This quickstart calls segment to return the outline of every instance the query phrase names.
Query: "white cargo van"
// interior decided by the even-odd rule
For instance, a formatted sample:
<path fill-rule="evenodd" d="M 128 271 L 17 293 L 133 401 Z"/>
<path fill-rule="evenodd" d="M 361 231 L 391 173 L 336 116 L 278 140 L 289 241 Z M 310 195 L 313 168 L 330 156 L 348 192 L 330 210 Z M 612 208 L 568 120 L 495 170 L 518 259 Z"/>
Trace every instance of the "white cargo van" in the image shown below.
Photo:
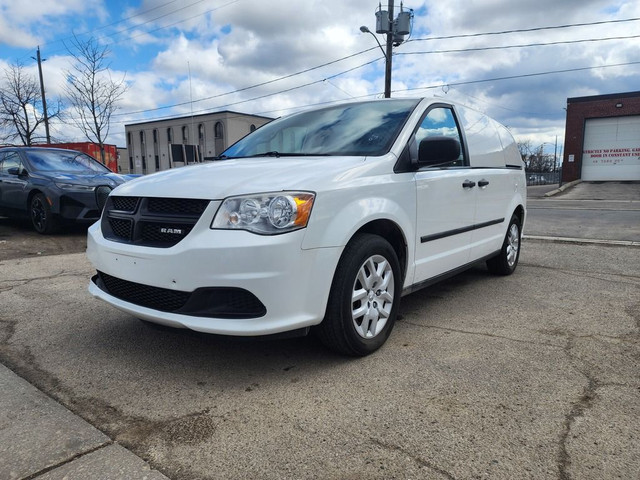
<path fill-rule="evenodd" d="M 89 229 L 87 254 L 97 271 L 88 288 L 92 294 L 121 310 L 146 321 L 209 333 L 245 336 L 308 332 L 312 327 L 327 346 L 349 355 L 367 355 L 384 344 L 394 325 L 401 296 L 484 261 L 492 273 L 510 275 L 517 266 L 526 208 L 526 177 L 516 143 L 507 129 L 479 112 L 439 99 L 385 99 L 328 106 L 276 119 L 231 146 L 216 162 L 157 173 L 119 186 L 109 196 L 100 221 Z"/>

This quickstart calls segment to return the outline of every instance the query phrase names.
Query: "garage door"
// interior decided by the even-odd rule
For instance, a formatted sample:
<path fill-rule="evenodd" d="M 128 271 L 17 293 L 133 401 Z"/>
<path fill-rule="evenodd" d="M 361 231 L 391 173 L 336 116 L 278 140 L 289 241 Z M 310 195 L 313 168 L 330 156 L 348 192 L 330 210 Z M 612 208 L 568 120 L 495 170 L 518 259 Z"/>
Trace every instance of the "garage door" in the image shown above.
<path fill-rule="evenodd" d="M 629 116 L 586 120 L 582 161 L 582 170 L 581 179 L 586 180 L 640 180 L 640 116 Z"/>

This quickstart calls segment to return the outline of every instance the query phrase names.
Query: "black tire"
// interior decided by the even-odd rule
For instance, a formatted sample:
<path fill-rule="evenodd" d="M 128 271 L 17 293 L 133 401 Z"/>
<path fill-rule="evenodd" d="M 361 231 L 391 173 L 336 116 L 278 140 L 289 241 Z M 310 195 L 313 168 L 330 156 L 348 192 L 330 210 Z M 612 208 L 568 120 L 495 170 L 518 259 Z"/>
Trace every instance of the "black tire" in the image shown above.
<path fill-rule="evenodd" d="M 49 204 L 45 196 L 41 193 L 37 193 L 31 198 L 29 206 L 29 213 L 32 224 L 36 231 L 41 234 L 50 234 L 54 233 L 58 230 L 59 226 L 58 220 L 52 212 Z"/>
<path fill-rule="evenodd" d="M 521 222 L 519 217 L 514 214 L 511 218 L 500 253 L 494 257 L 486 261 L 487 267 L 491 273 L 498 275 L 511 275 L 515 270 L 519 260 L 521 241 Z"/>
<path fill-rule="evenodd" d="M 383 345 L 392 331 L 398 311 L 402 289 L 402 274 L 397 256 L 391 245 L 380 236 L 369 234 L 358 234 L 347 245 L 341 257 L 333 279 L 325 318 L 317 328 L 318 338 L 329 348 L 342 354 L 353 356 L 365 356 L 375 351 Z M 359 292 L 362 297 L 354 300 L 354 292 Z M 382 268 L 382 275 L 372 273 L 372 266 L 378 273 Z M 363 282 L 372 282 L 367 286 Z"/>

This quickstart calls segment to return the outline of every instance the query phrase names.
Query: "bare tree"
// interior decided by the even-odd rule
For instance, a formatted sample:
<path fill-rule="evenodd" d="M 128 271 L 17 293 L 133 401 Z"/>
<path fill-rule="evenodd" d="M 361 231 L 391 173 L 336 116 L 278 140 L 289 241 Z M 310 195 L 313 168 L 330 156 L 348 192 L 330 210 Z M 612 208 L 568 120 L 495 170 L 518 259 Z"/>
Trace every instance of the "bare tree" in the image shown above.
<path fill-rule="evenodd" d="M 517 144 L 522 159 L 525 164 L 528 158 L 531 153 L 531 144 L 530 140 L 525 140 L 527 141 L 518 141 Z"/>
<path fill-rule="evenodd" d="M 35 77 L 28 74 L 21 63 L 15 63 L 4 69 L 4 83 L 0 88 L 0 127 L 2 131 L 1 138 L 3 142 L 12 143 L 19 143 L 28 146 L 39 140 L 44 140 L 44 136 L 39 133 L 40 128 L 44 123 L 44 116 L 40 86 Z M 60 111 L 60 102 L 58 106 L 48 112 L 50 119 L 58 116 Z"/>
<path fill-rule="evenodd" d="M 543 153 L 543 144 L 535 148 L 531 146 L 531 142 L 528 140 L 523 142 L 519 142 L 517 144 L 527 172 L 550 172 L 554 171 L 554 156 Z"/>
<path fill-rule="evenodd" d="M 92 38 L 84 42 L 74 37 L 72 44 L 66 48 L 75 60 L 71 71 L 66 71 L 67 83 L 66 92 L 75 114 L 71 115 L 71 122 L 81 129 L 87 139 L 99 145 L 101 153 L 101 162 L 105 162 L 104 143 L 109 133 L 111 116 L 117 109 L 117 102 L 127 89 L 124 76 L 121 80 L 114 80 L 111 76 L 108 59 L 110 52 L 109 48 L 98 43 L 96 39 Z"/>

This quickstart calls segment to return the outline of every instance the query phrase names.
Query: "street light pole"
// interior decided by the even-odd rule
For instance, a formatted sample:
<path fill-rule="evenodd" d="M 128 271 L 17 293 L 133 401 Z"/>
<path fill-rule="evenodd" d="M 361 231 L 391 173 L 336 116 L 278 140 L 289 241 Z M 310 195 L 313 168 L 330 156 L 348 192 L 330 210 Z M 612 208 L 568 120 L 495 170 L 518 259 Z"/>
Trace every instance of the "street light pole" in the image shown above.
<path fill-rule="evenodd" d="M 37 52 L 37 60 L 39 72 L 39 77 L 40 83 L 43 108 L 46 137 L 47 144 L 51 144 L 48 117 L 43 77 L 41 62 L 42 64 L 40 49 L 38 45 Z"/>

